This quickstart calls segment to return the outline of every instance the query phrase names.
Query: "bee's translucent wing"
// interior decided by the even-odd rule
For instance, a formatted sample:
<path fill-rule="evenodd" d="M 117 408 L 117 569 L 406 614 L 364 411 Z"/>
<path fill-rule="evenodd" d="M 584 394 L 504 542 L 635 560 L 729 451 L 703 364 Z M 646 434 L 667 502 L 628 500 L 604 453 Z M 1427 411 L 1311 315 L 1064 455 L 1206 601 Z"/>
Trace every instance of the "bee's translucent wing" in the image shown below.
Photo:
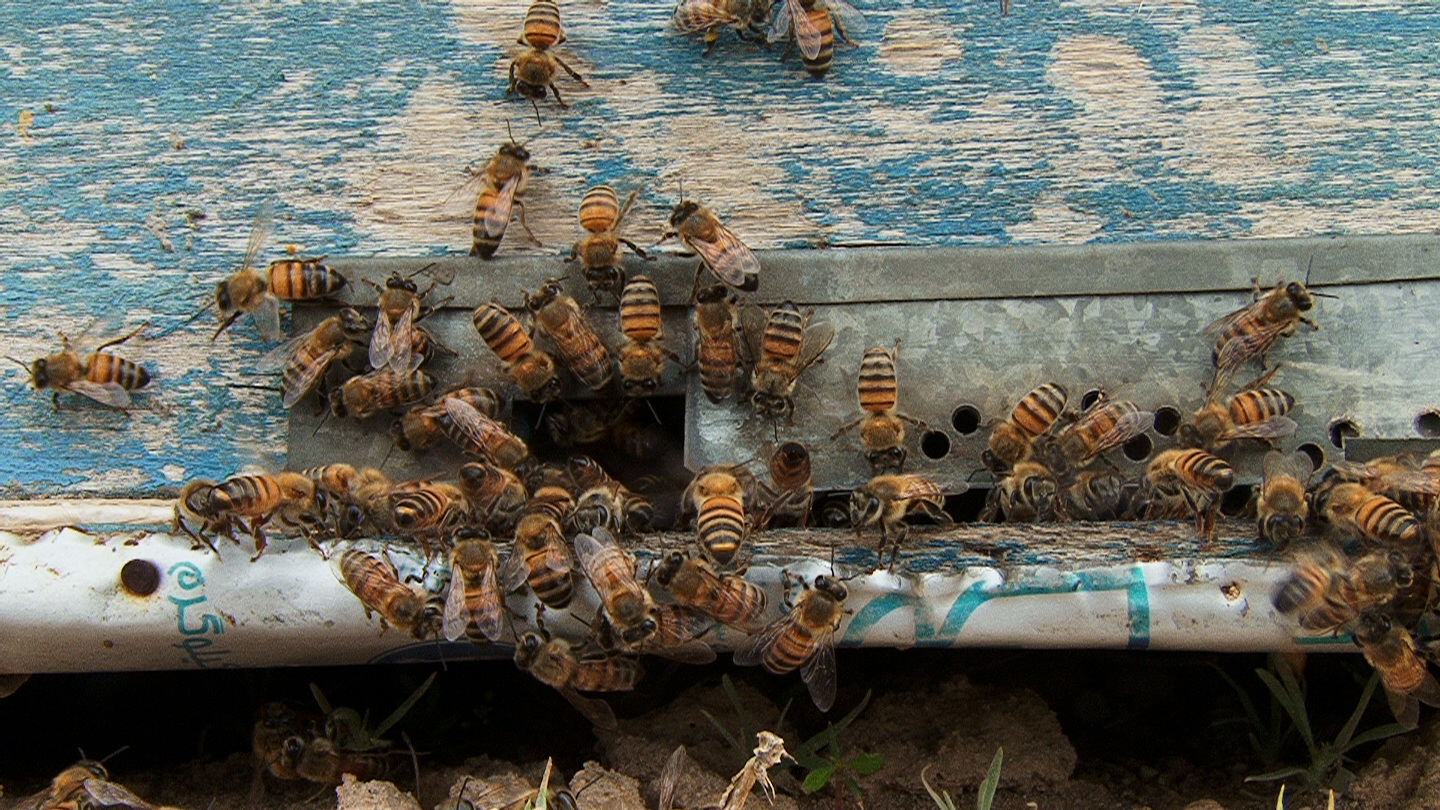
<path fill-rule="evenodd" d="M 339 350 L 331 349 L 316 357 L 312 363 L 303 369 L 293 383 L 286 381 L 282 384 L 282 400 L 284 407 L 288 408 L 292 407 L 311 391 L 325 374 Z"/>
<path fill-rule="evenodd" d="M 769 650 L 776 642 L 795 622 L 795 612 L 792 610 L 785 615 L 766 626 L 761 632 L 742 641 L 737 645 L 733 657 L 734 663 L 739 666 L 752 666 L 760 664 Z"/>
<path fill-rule="evenodd" d="M 1221 434 L 1220 438 L 1224 440 L 1243 438 L 1255 438 L 1260 439 L 1281 438 L 1293 435 L 1298 429 L 1298 424 L 1288 416 L 1278 415 L 1262 421 L 1244 425 L 1239 425 Z"/>
<path fill-rule="evenodd" d="M 242 270 L 252 267 L 255 260 L 263 246 L 268 239 L 273 227 L 274 206 L 272 200 L 267 200 L 262 203 L 257 213 L 247 245 L 242 265 Z"/>
<path fill-rule="evenodd" d="M 1314 472 L 1314 465 L 1309 456 L 1302 452 L 1296 452 L 1289 454 L 1285 454 L 1278 451 L 1270 451 L 1263 459 L 1263 476 L 1267 480 L 1280 476 L 1289 476 L 1304 484 Z"/>
<path fill-rule="evenodd" d="M 837 686 L 837 671 L 835 653 L 834 632 L 826 632 L 816 639 L 816 650 L 801 668 L 802 680 L 806 683 L 813 702 L 820 711 L 827 712 L 834 704 Z"/>
<path fill-rule="evenodd" d="M 270 342 L 278 341 L 282 335 L 279 314 L 279 300 L 274 295 L 266 293 L 263 297 L 259 306 L 254 312 L 252 317 L 263 340 Z"/>
<path fill-rule="evenodd" d="M 482 197 L 488 193 L 493 193 L 493 203 L 486 208 L 483 219 L 483 227 L 486 233 L 493 237 L 499 237 L 503 235 L 507 228 L 511 218 L 514 201 L 519 188 L 520 180 L 519 175 L 509 179 L 497 190 L 491 192 L 488 186 L 481 192 Z"/>
<path fill-rule="evenodd" d="M 442 616 L 442 632 L 447 641 L 456 641 L 465 635 L 465 630 L 469 623 L 469 616 L 466 605 L 464 578 L 458 567 L 452 567 L 452 574 Z"/>
<path fill-rule="evenodd" d="M 796 367 L 800 372 L 815 363 L 832 342 L 835 336 L 835 326 L 830 321 L 817 324 L 807 325 L 798 354 Z"/>
<path fill-rule="evenodd" d="M 129 392 L 119 384 L 115 382 L 97 383 L 83 379 L 72 381 L 66 390 L 77 393 L 108 406 L 120 409 L 128 408 L 132 402 Z"/>
<path fill-rule="evenodd" d="M 713 241 L 694 239 L 686 240 L 686 244 L 698 254 L 707 267 L 722 281 L 730 286 L 742 289 L 754 289 L 754 280 L 758 278 L 760 267 L 759 261 L 751 249 L 747 246 L 726 227 L 718 224 L 715 229 L 716 237 Z"/>
<path fill-rule="evenodd" d="M 479 586 L 481 593 L 481 609 L 474 618 L 483 635 L 491 641 L 498 641 L 504 633 L 505 607 L 497 581 L 495 566 L 487 565 L 482 571 Z"/>
<path fill-rule="evenodd" d="M 598 729 L 612 731 L 619 727 L 612 708 L 604 700 L 582 696 L 571 687 L 557 687 L 558 691 Z"/>

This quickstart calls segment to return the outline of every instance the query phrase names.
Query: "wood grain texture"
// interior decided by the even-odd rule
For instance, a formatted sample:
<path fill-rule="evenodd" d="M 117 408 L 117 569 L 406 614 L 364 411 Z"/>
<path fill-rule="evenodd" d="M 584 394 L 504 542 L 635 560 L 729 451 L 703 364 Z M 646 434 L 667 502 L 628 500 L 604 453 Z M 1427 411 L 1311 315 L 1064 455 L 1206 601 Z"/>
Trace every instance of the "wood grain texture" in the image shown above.
<path fill-rule="evenodd" d="M 754 248 L 893 243 L 916 246 L 1076 243 L 1249 236 L 1434 232 L 1440 225 L 1434 118 L 1440 77 L 1432 46 L 1440 7 L 1397 3 L 1120 2 L 1105 0 L 1016 4 L 1004 19 L 990 3 L 870 2 L 857 48 L 841 47 L 825 80 L 810 80 L 799 63 L 726 36 L 706 59 L 697 40 L 664 35 L 672 4 L 662 0 L 563 3 L 569 38 L 560 53 L 592 86 L 559 81 L 571 110 L 541 104 L 542 129 L 527 102 L 503 94 L 526 1 L 403 2 L 257 0 L 221 6 L 154 2 L 41 4 L 0 1 L 4 130 L 0 132 L 0 346 L 25 362 L 53 350 L 56 330 L 105 336 L 148 319 L 152 327 L 121 352 L 149 367 L 170 413 L 143 410 L 130 417 L 67 401 L 64 412 L 22 388 L 27 375 L 11 365 L 2 376 L 10 402 L 0 415 L 0 492 L 145 495 L 198 475 L 213 477 L 283 462 L 286 418 L 253 368 L 263 349 L 245 325 L 209 344 L 210 316 L 189 322 L 215 284 L 237 265 L 260 202 L 275 198 L 280 221 L 264 260 L 293 244 L 303 253 L 387 256 L 463 253 L 469 242 L 468 166 L 483 164 L 512 129 L 545 168 L 525 194 L 527 217 L 543 248 L 509 235 L 501 252 L 559 253 L 576 239 L 575 207 L 591 183 L 645 188 L 627 228 L 637 243 L 653 242 L 680 191 L 708 203 Z"/>

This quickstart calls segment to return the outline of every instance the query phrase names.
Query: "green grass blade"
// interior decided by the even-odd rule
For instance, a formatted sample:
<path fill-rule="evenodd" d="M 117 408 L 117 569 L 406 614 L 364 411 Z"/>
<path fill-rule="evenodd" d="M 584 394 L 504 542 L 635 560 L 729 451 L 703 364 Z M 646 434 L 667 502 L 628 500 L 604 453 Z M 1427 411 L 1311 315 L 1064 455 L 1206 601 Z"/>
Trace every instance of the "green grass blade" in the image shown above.
<path fill-rule="evenodd" d="M 958 810 L 951 795 L 946 791 L 941 791 L 938 795 L 935 790 L 929 783 L 926 777 L 926 773 L 931 765 L 926 765 L 922 770 L 921 777 L 923 787 L 938 807 L 942 810 Z"/>
<path fill-rule="evenodd" d="M 428 678 L 389 716 L 375 729 L 371 736 L 377 738 L 383 734 L 402 719 L 434 682 L 437 674 L 432 672 Z"/>
<path fill-rule="evenodd" d="M 702 709 L 699 711 L 705 717 L 728 744 L 733 748 L 743 753 L 744 749 L 735 737 L 733 737 L 727 729 L 706 710 Z"/>
<path fill-rule="evenodd" d="M 988 770 L 985 778 L 979 787 L 977 798 L 977 810 L 990 810 L 999 784 L 1003 762 L 1004 751 L 1003 746 L 998 748 Z"/>
<path fill-rule="evenodd" d="M 833 745 L 837 736 L 855 720 L 868 704 L 873 693 L 868 690 L 861 701 L 843 718 L 800 744 L 792 753 L 796 761 L 803 765 L 808 757 L 813 761 L 821 750 L 828 745 Z"/>
<path fill-rule="evenodd" d="M 722 687 L 731 701 L 736 711 L 740 726 L 739 731 L 739 740 L 746 744 L 741 746 L 742 753 L 748 753 L 747 748 L 749 741 L 753 740 L 755 736 L 748 713 L 731 678 L 727 675 L 722 675 Z"/>
<path fill-rule="evenodd" d="M 1303 699 L 1298 699 L 1294 693 L 1289 691 L 1272 673 L 1264 669 L 1257 669 L 1256 673 L 1288 715 L 1301 735 L 1309 751 L 1313 752 L 1316 748 L 1314 739 L 1310 729 Z M 1293 673 L 1290 680 L 1293 684 Z"/>
<path fill-rule="evenodd" d="M 1369 705 L 1379 681 L 1379 672 L 1375 671 L 1366 684 L 1354 710 L 1334 740 L 1334 745 L 1337 750 L 1342 751 L 1348 750 L 1350 742 L 1362 717 Z"/>
<path fill-rule="evenodd" d="M 1368 743 L 1405 733 L 1412 730 L 1404 725 L 1397 723 L 1391 723 L 1371 729 L 1361 733 L 1350 740 L 1343 750 L 1349 750 Z"/>
<path fill-rule="evenodd" d="M 1284 657 L 1272 654 L 1271 658 L 1285 687 L 1298 711 L 1299 716 L 1296 720 L 1296 724 L 1307 744 L 1313 747 L 1314 735 L 1310 725 L 1306 708 L 1306 691 L 1297 678 L 1295 671 Z"/>

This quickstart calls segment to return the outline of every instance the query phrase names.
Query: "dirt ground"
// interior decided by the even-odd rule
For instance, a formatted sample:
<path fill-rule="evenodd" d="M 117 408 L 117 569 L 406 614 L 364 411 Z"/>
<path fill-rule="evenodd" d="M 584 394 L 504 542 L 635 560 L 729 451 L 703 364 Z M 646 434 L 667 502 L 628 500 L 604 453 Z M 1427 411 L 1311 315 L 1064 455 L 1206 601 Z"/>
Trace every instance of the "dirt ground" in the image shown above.
<path fill-rule="evenodd" d="M 278 697 L 300 704 L 298 680 L 316 673 L 273 674 L 233 701 L 229 721 L 213 721 L 199 732 L 200 755 L 187 758 L 185 745 L 166 750 L 151 747 L 132 716 L 89 711 L 91 722 L 127 726 L 134 751 L 111 762 L 111 778 L 152 803 L 193 810 L 316 810 L 454 810 L 461 795 L 477 810 L 520 806 L 539 781 L 547 756 L 555 758 L 552 784 L 569 785 L 581 810 L 655 809 L 661 770 L 678 745 L 686 748 L 674 807 L 693 808 L 714 804 L 748 754 L 736 741 L 761 729 L 775 731 L 793 752 L 869 698 L 856 718 L 821 755 L 830 761 L 883 763 L 868 775 L 837 769 L 829 784 L 812 795 L 801 790 L 806 767 L 773 768 L 776 810 L 921 810 L 935 807 L 921 780 L 953 795 L 957 808 L 971 808 L 998 747 L 1005 751 L 995 806 L 998 810 L 1268 810 L 1275 806 L 1280 783 L 1244 781 L 1266 768 L 1259 754 L 1270 730 L 1238 719 L 1245 703 L 1217 672 L 1223 670 L 1266 716 L 1274 717 L 1253 669 L 1265 658 L 1148 654 L 867 653 L 841 656 L 843 688 L 828 718 L 813 711 L 797 681 L 722 666 L 691 682 L 659 673 L 656 692 L 615 701 L 620 728 L 597 736 L 557 695 L 496 663 L 475 665 L 487 684 L 477 690 L 474 675 L 450 672 L 402 725 L 418 749 L 418 783 L 409 756 L 393 758 L 389 781 L 347 782 L 337 787 L 264 778 L 263 793 L 251 800 L 254 772 L 248 749 L 233 731 L 256 701 Z M 1337 808 L 1440 809 L 1440 718 L 1428 716 L 1419 730 L 1356 751 L 1355 778 Z M 58 769 L 45 741 L 24 747 L 26 713 L 18 701 L 47 699 L 76 685 L 62 682 L 27 686 L 0 706 L 8 747 L 0 750 L 1 809 L 18 807 Z M 1354 708 L 1359 670 L 1349 656 L 1327 656 L 1306 671 L 1315 737 L 1324 741 Z M 331 686 L 337 701 L 370 695 L 375 712 L 385 714 L 416 678 L 412 672 L 393 684 Z M 1308 765 L 1306 750 L 1280 717 L 1276 765 Z M 1293 778 L 1287 781 L 1286 808 L 1325 808 L 1325 796 Z M 190 727 L 158 722 L 147 733 L 158 738 L 195 736 Z M 1390 721 L 1378 696 L 1358 727 L 1361 731 Z M 127 690 L 131 710 L 144 711 L 150 696 L 141 688 Z M 482 707 L 466 711 L 456 702 L 467 693 Z M 72 730 L 70 741 L 110 737 Z M 767 807 L 758 787 L 748 806 Z M 56 728 L 33 727 L 39 736 L 55 736 Z M 858 792 L 843 787 L 848 772 Z"/>

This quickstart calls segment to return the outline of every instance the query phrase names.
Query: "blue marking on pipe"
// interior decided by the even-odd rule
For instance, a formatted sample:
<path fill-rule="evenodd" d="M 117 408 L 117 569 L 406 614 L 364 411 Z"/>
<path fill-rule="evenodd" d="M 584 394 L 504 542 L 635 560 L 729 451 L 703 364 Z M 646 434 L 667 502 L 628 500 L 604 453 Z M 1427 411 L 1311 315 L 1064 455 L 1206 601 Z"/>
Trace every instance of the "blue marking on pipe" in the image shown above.
<path fill-rule="evenodd" d="M 1143 568 L 1135 565 L 1130 571 L 1130 584 L 1127 590 L 1128 598 L 1127 602 L 1128 612 L 1129 638 L 1127 646 L 1131 649 L 1147 649 L 1150 643 L 1151 616 L 1147 585 L 1145 581 Z"/>

